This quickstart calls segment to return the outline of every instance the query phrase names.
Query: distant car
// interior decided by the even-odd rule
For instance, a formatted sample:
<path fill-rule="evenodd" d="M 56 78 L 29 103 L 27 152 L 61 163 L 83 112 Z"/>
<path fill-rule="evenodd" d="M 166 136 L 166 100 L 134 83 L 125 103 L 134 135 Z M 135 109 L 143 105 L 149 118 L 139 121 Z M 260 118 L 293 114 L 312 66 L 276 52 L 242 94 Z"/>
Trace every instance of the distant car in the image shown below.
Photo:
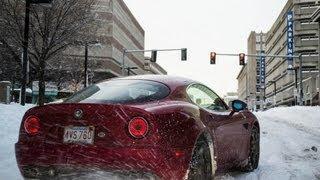
<path fill-rule="evenodd" d="M 16 145 L 16 157 L 18 165 L 23 177 L 27 178 L 58 177 L 63 174 L 72 174 L 89 171 L 104 170 L 137 174 L 143 177 L 147 175 L 156 179 L 211 179 L 215 174 L 237 169 L 245 171 L 251 171 L 257 168 L 259 159 L 259 135 L 260 130 L 257 118 L 246 109 L 246 104 L 240 100 L 233 101 L 231 110 L 217 94 L 206 86 L 193 80 L 177 77 L 157 75 L 146 75 L 114 79 L 91 86 L 75 94 L 60 104 L 52 104 L 33 108 L 26 112 L 21 125 L 19 139 Z"/>

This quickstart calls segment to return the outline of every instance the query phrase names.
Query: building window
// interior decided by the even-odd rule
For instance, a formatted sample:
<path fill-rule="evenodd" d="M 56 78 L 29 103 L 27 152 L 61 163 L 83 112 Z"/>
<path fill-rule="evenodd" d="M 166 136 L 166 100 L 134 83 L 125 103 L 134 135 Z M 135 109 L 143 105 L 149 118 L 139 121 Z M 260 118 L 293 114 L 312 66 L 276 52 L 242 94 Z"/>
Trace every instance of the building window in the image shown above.
<path fill-rule="evenodd" d="M 318 36 L 302 36 L 301 39 L 301 41 L 307 41 L 314 40 L 318 40 Z"/>
<path fill-rule="evenodd" d="M 313 22 L 309 20 L 303 20 L 305 21 L 301 21 L 301 25 L 305 25 L 318 24 L 315 22 Z"/>
<path fill-rule="evenodd" d="M 306 4 L 300 6 L 301 10 L 306 9 L 314 8 L 318 6 L 313 2 L 312 3 Z"/>
<path fill-rule="evenodd" d="M 256 101 L 260 101 L 260 96 L 257 96 L 256 99 Z"/>

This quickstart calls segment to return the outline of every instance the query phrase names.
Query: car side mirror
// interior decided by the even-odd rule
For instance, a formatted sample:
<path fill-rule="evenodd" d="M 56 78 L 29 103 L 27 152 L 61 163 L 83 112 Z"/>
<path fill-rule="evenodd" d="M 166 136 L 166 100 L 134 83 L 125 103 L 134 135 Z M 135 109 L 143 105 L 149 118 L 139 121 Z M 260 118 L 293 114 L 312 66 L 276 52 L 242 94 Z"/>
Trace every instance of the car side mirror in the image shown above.
<path fill-rule="evenodd" d="M 244 102 L 240 100 L 235 100 L 231 102 L 232 111 L 230 115 L 232 115 L 236 112 L 239 112 L 247 109 L 247 104 Z"/>

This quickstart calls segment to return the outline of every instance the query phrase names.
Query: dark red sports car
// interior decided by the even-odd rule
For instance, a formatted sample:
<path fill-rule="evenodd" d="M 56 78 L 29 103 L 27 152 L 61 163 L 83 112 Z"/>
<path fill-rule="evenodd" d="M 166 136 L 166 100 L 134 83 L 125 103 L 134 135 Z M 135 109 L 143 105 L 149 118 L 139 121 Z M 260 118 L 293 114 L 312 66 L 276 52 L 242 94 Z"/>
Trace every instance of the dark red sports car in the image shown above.
<path fill-rule="evenodd" d="M 63 175 L 98 171 L 107 171 L 135 175 L 130 177 L 162 179 L 212 179 L 215 174 L 232 170 L 252 171 L 257 168 L 259 159 L 259 124 L 256 117 L 246 109 L 246 104 L 241 101 L 233 101 L 231 110 L 220 97 L 205 85 L 185 78 L 157 75 L 147 75 L 114 79 L 91 86 L 77 93 L 60 104 L 51 104 L 30 109 L 25 115 L 21 125 L 19 139 L 16 145 L 16 158 L 20 170 L 24 178 L 38 178 L 59 177 Z"/>

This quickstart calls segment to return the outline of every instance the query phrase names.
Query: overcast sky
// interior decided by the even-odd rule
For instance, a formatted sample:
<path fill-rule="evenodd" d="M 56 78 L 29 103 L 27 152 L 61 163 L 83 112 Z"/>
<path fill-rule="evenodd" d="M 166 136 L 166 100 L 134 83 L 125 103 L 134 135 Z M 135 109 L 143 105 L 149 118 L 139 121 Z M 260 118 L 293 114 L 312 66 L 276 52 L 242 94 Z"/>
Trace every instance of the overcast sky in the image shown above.
<path fill-rule="evenodd" d="M 187 77 L 202 82 L 215 90 L 221 97 L 228 92 L 236 92 L 238 86 L 236 78 L 241 68 L 239 65 L 237 57 L 217 57 L 217 65 L 210 65 L 209 56 L 210 51 L 214 51 L 220 53 L 234 53 L 247 52 L 247 39 L 251 31 L 268 31 L 280 13 L 287 0 L 184 0 L 124 0 L 145 31 L 145 49 L 168 48 L 188 48 L 188 62 L 180 62 L 180 52 L 158 52 L 158 63 L 167 70 L 170 75 L 177 75 Z"/>

